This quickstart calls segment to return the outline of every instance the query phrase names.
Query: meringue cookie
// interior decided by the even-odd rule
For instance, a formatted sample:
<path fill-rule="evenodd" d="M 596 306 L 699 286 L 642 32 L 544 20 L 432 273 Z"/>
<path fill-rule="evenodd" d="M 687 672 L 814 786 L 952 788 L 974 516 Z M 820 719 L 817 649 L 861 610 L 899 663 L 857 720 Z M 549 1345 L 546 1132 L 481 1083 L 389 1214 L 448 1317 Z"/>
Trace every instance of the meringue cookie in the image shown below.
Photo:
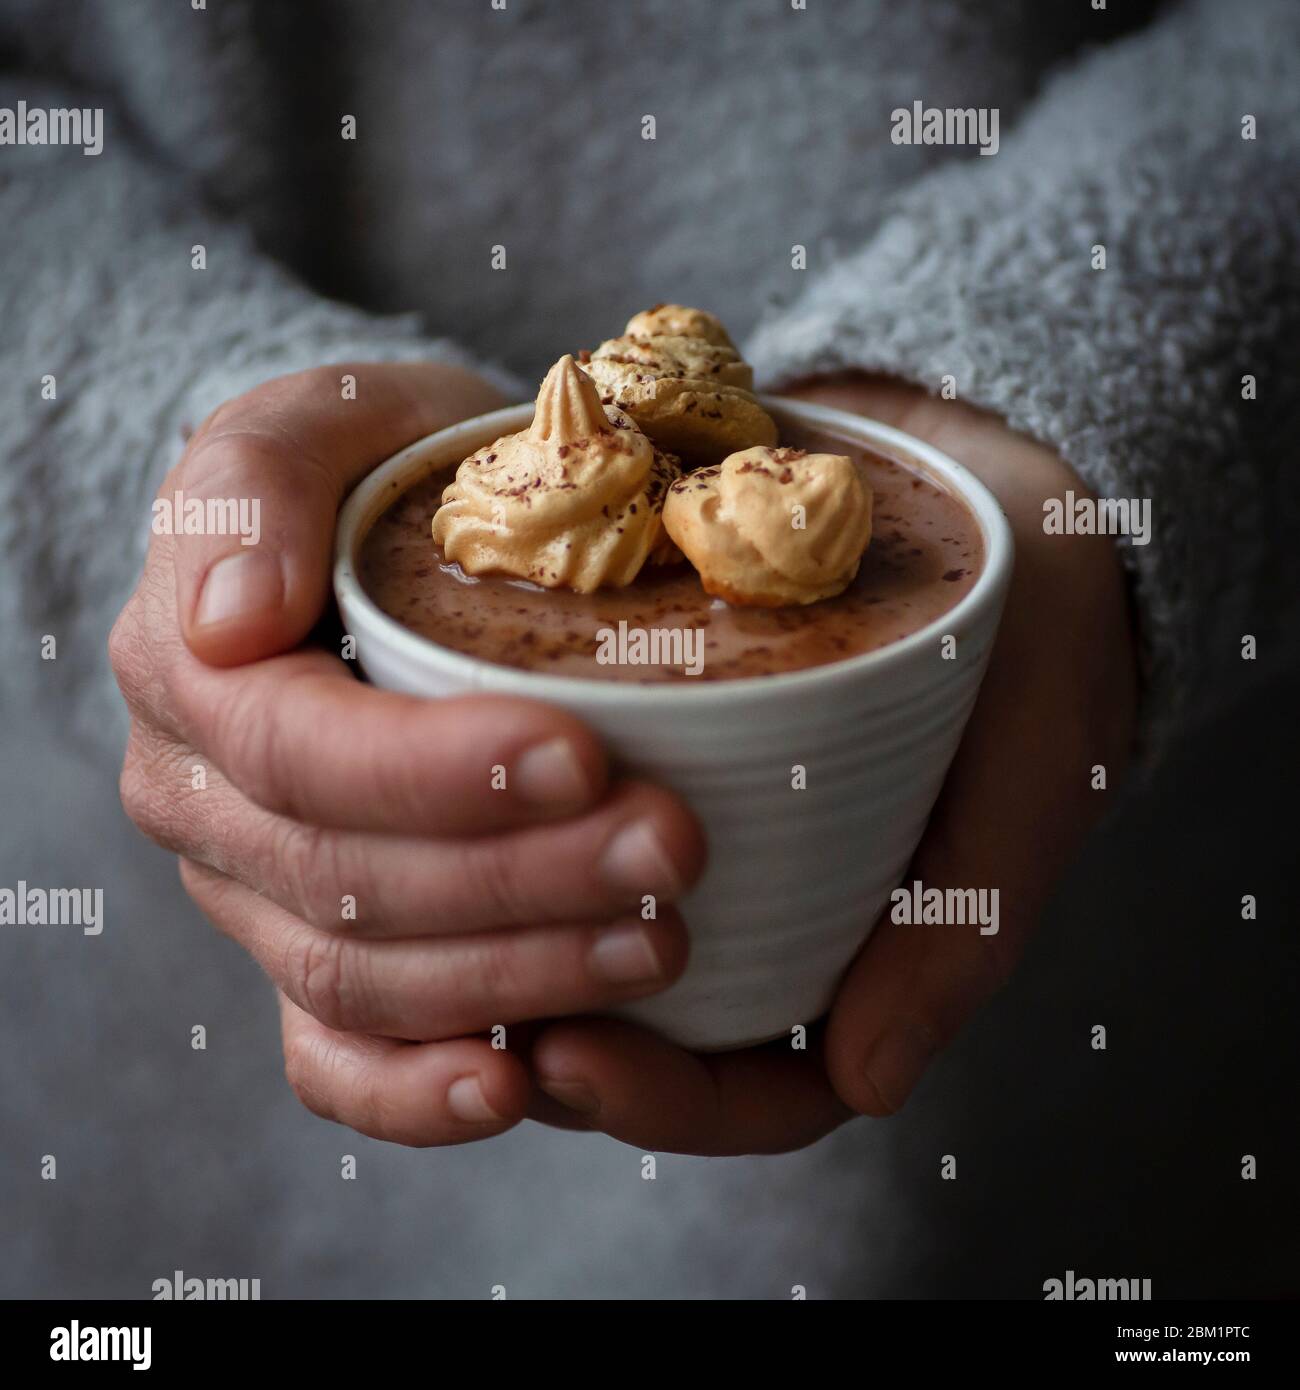
<path fill-rule="evenodd" d="M 655 443 L 692 463 L 713 463 L 729 452 L 751 445 L 777 443 L 777 426 L 754 396 L 752 370 L 730 343 L 693 333 L 646 333 L 639 331 L 603 342 L 583 364 L 600 390 L 602 400 L 626 411 Z M 661 310 L 634 317 L 629 326 L 689 328 L 694 325 L 709 328 L 701 311 L 663 305 Z M 719 323 L 713 336 L 726 336 Z"/>
<path fill-rule="evenodd" d="M 664 527 L 699 573 L 704 590 L 737 605 L 772 607 L 809 604 L 841 593 L 855 577 L 872 531 L 872 493 L 849 458 L 840 455 L 758 447 L 731 454 L 720 464 L 695 471 L 672 484 L 664 508 Z"/>
<path fill-rule="evenodd" d="M 719 319 L 707 311 L 674 304 L 658 304 L 633 316 L 626 325 L 624 335 L 634 337 L 679 336 L 700 338 L 711 344 L 734 349 L 734 344 Z"/>
<path fill-rule="evenodd" d="M 468 574 L 502 573 L 550 588 L 566 587 L 582 593 L 630 583 L 651 555 L 660 564 L 675 557 L 675 548 L 663 531 L 661 512 L 667 488 L 681 473 L 677 460 L 657 449 L 626 414 L 604 408 L 592 380 L 566 355 L 550 370 L 539 391 L 533 422 L 527 430 L 500 439 L 462 461 L 432 521 L 433 540 Z"/>

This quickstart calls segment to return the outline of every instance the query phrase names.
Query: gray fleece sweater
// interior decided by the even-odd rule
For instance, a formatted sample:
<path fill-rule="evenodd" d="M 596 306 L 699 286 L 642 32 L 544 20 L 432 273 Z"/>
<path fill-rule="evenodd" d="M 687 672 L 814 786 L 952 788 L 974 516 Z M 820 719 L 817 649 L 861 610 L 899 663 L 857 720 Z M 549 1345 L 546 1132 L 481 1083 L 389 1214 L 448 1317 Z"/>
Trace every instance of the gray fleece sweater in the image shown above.
<path fill-rule="evenodd" d="M 61 634 L 58 692 L 37 663 L 8 673 L 47 698 L 74 698 L 83 727 L 104 728 L 102 637 L 138 566 L 150 496 L 189 425 L 226 397 L 272 375 L 339 357 L 434 357 L 492 364 L 522 395 L 556 353 L 610 335 L 632 311 L 661 298 L 709 305 L 741 332 L 765 383 L 844 366 L 879 368 L 990 407 L 1055 448 L 1102 494 L 1151 500 L 1153 542 L 1124 550 L 1133 569 L 1151 718 L 1167 727 L 1241 678 L 1240 635 L 1272 648 L 1295 608 L 1281 558 L 1298 516 L 1294 488 L 1280 486 L 1296 391 L 1289 353 L 1300 329 L 1296 231 L 1300 224 L 1300 8 L 1286 0 L 1177 4 L 1134 33 L 1151 6 L 1045 7 L 1033 0 L 783 4 L 769 0 L 470 3 L 168 4 L 0 0 L 0 105 L 104 107 L 103 150 L 0 146 L 0 223 L 7 231 L 0 299 L 7 363 L 0 386 L 2 618 L 28 632 Z M 911 106 L 997 108 L 1000 146 L 990 158 L 968 146 L 893 144 L 891 112 Z"/>
<path fill-rule="evenodd" d="M 1298 508 L 1279 463 L 1294 447 L 1300 193 L 1300 8 L 1293 0 L 1046 6 L 1039 0 L 807 0 L 562 0 L 286 4 L 0 0 L 0 108 L 103 107 L 103 151 L 1 143 L 0 616 L 9 654 L 0 671 L 8 697 L 83 731 L 105 762 L 119 753 L 120 708 L 105 670 L 104 635 L 139 571 L 153 492 L 191 426 L 222 400 L 268 377 L 333 359 L 428 357 L 476 363 L 522 397 L 556 353 L 608 337 L 634 311 L 660 299 L 707 305 L 743 337 L 766 385 L 846 366 L 887 370 L 937 390 L 942 380 L 1055 448 L 1102 494 L 1152 501 L 1152 543 L 1127 550 L 1146 662 L 1149 722 L 1170 729 L 1241 682 L 1240 635 L 1255 634 L 1266 654 L 1295 621 L 1296 588 L 1286 566 Z M 864 1275 L 838 1243 L 866 1159 L 850 1133 L 772 1167 L 697 1165 L 701 1211 L 759 1220 L 766 1204 L 804 1241 L 787 1277 L 682 1232 L 660 1266 L 618 1244 L 690 1217 L 619 1187 L 600 1141 L 511 1136 L 483 1157 L 442 1155 L 438 1170 L 472 1185 L 484 1162 L 498 1179 L 490 1210 L 453 1213 L 455 1178 L 444 1178 L 445 1235 L 463 1249 L 533 1230 L 544 1246 L 551 1166 L 588 1185 L 589 1267 L 533 1273 L 539 1291 L 690 1291 L 692 1261 L 709 1292 L 770 1290 L 803 1278 L 827 1291 L 890 1291 L 885 1274 Z M 997 109 L 999 148 L 891 142 L 892 112 L 913 107 Z M 461 1291 L 433 1257 L 424 1272 L 388 1271 L 385 1288 Z M 78 799 L 76 778 L 38 775 L 24 794 L 31 817 L 40 791 Z M 146 1140 L 115 1138 L 120 1172 L 151 1171 Z M 299 1166 L 260 1215 L 270 1231 L 304 1179 Z M 385 1156 L 397 1192 L 419 1195 L 424 1170 Z M 357 1290 L 341 1247 L 326 1278 L 312 1287 Z M 47 1109 L 37 1105 L 30 1144 L 45 1145 Z M 136 1053 L 161 1087 L 175 1068 Z M 58 662 L 38 659 L 44 633 L 58 636 Z M 184 998 L 190 975 L 180 962 L 168 987 Z M 463 1288 L 499 1277 L 488 1258 Z M 283 1232 L 286 1251 L 323 1237 Z M 138 1025 L 127 1018 L 114 1038 L 125 1050 Z M 106 1272 L 94 1290 L 132 1292 Z M 905 1220 L 883 1238 L 910 1241 Z"/>

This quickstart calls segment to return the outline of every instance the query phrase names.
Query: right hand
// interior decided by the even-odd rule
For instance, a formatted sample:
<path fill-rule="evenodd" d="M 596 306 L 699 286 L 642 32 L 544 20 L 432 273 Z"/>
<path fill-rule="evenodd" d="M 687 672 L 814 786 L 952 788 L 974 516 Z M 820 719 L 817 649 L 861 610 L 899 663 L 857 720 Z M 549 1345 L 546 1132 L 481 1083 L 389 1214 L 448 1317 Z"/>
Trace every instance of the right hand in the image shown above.
<path fill-rule="evenodd" d="M 463 1142 L 505 1131 L 539 1101 L 518 1052 L 494 1049 L 485 1033 L 502 1023 L 512 1044 L 528 1036 L 527 1020 L 591 1012 L 662 990 L 685 969 L 685 929 L 671 905 L 703 868 L 703 838 L 689 810 L 663 789 L 627 782 L 608 786 L 605 756 L 595 736 L 570 714 L 525 700 L 492 695 L 429 701 L 367 687 L 337 655 L 302 644 L 328 605 L 334 517 L 348 489 L 385 457 L 419 436 L 502 404 L 492 388 L 462 369 L 414 364 L 325 367 L 269 382 L 218 409 L 195 434 L 158 496 L 260 498 L 261 542 L 245 547 L 238 536 L 153 536 L 143 575 L 110 635 L 110 658 L 133 719 L 120 787 L 127 813 L 149 837 L 180 855 L 183 885 L 202 911 L 256 959 L 279 989 L 286 1070 L 297 1095 L 314 1111 L 376 1137 L 417 1146 Z M 342 372 L 357 375 L 358 400 L 339 399 Z M 656 920 L 640 919 L 644 894 L 657 898 Z M 506 768 L 506 789 L 493 790 L 493 767 Z"/>

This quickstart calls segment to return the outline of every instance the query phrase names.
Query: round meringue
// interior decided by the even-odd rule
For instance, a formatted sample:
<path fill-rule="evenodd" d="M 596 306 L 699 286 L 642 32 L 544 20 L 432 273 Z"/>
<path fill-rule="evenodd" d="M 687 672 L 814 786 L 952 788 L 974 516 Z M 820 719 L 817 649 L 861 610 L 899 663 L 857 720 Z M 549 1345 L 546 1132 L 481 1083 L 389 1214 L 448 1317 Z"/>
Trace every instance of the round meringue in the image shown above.
<path fill-rule="evenodd" d="M 735 345 L 719 319 L 707 311 L 675 304 L 658 304 L 633 316 L 628 322 L 624 331 L 626 336 L 645 338 L 663 336 L 700 338 L 711 344 L 734 349 Z"/>
<path fill-rule="evenodd" d="M 679 306 L 661 306 L 631 319 L 626 335 L 603 342 L 582 365 L 599 387 L 602 400 L 626 411 L 655 443 L 693 464 L 716 462 L 728 453 L 752 445 L 775 445 L 777 426 L 752 393 L 753 375 L 714 316 Z M 670 327 L 677 332 L 650 331 Z"/>
<path fill-rule="evenodd" d="M 541 385 L 531 427 L 485 447 L 462 462 L 432 521 L 433 539 L 467 575 L 504 574 L 547 587 L 566 587 L 582 593 L 631 583 L 649 557 L 662 564 L 676 557 L 676 549 L 662 529 L 662 505 L 669 485 L 680 473 L 677 460 L 657 449 L 628 416 L 615 409 L 606 410 L 592 381 L 567 354 L 556 363 Z"/>
<path fill-rule="evenodd" d="M 662 517 L 667 532 L 698 572 L 705 591 L 738 605 L 772 607 L 809 604 L 841 593 L 856 575 L 872 531 L 872 492 L 848 456 L 757 446 L 729 455 L 721 464 L 700 469 L 671 484 Z"/>

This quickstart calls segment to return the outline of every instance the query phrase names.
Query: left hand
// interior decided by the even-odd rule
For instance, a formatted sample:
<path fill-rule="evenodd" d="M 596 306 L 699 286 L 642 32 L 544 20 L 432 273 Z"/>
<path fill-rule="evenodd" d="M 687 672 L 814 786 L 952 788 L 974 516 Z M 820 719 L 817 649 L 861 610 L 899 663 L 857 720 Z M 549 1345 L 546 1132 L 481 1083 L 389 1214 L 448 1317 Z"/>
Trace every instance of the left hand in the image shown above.
<path fill-rule="evenodd" d="M 641 1149 L 713 1155 L 787 1151 L 811 1143 L 856 1113 L 883 1117 L 901 1106 L 931 1062 L 1009 974 L 1056 881 L 1108 804 L 1125 768 L 1136 722 L 1135 655 L 1120 560 L 1109 537 L 1044 535 L 1042 502 L 1049 496 L 1089 495 L 1086 485 L 1049 449 L 1015 433 L 992 415 L 893 381 L 851 376 L 808 384 L 794 396 L 871 416 L 936 445 L 979 476 L 1001 500 L 1016 538 L 1015 571 L 998 639 L 977 703 L 908 875 L 928 886 L 1000 889 L 1000 931 L 985 937 L 972 927 L 904 926 L 882 919 L 845 976 L 824 1029 L 813 1030 L 808 1051 L 794 1052 L 786 1042 L 725 1054 L 696 1056 L 631 1025 L 587 1017 L 543 1024 L 532 1043 L 531 1066 L 539 1087 L 529 1114 L 548 1123 L 600 1130 Z M 1093 765 L 1106 765 L 1108 791 L 1091 790 Z"/>

